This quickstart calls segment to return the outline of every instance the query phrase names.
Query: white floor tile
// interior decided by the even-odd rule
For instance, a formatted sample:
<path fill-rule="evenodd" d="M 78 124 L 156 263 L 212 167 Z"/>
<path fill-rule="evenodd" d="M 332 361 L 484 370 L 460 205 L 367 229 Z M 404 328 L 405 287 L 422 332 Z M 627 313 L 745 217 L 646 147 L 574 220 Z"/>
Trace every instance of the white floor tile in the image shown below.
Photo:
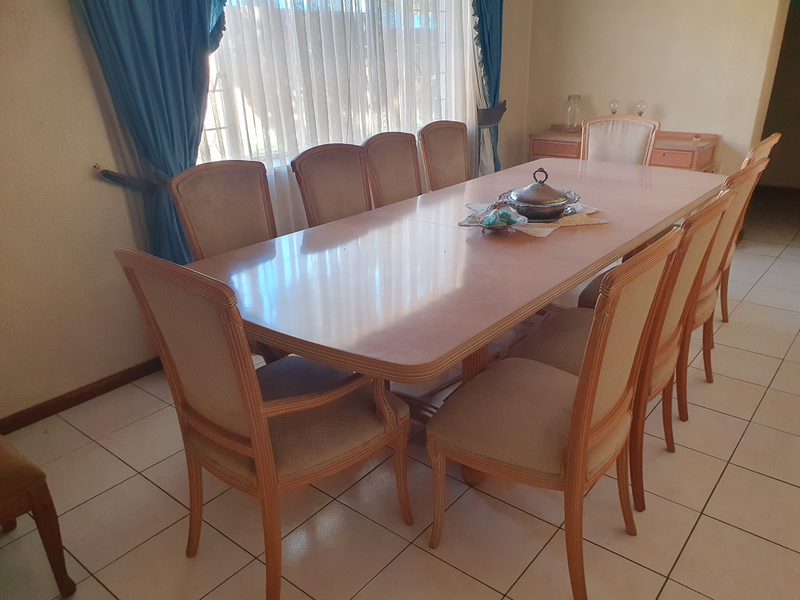
<path fill-rule="evenodd" d="M 796 233 L 796 229 L 779 229 L 769 226 L 757 224 L 747 229 L 744 233 L 744 239 L 750 240 L 761 241 L 777 244 L 788 244 L 792 243 Z"/>
<path fill-rule="evenodd" d="M 731 463 L 795 485 L 800 486 L 800 461 L 788 458 L 800 456 L 800 437 L 756 424 L 750 424 L 732 458 Z"/>
<path fill-rule="evenodd" d="M 800 265 L 795 261 L 782 258 L 778 258 L 770 267 L 759 282 L 759 285 L 787 290 L 796 292 L 800 292 Z"/>
<path fill-rule="evenodd" d="M 110 434 L 98 440 L 100 444 L 138 471 L 142 471 L 178 452 L 183 449 L 183 442 L 176 412 L 173 407 L 166 406 L 162 410 Z"/>
<path fill-rule="evenodd" d="M 800 248 L 797 246 L 793 246 L 789 245 L 791 246 L 787 246 L 780 256 L 783 259 L 800 260 Z"/>
<path fill-rule="evenodd" d="M 204 506 L 204 520 L 255 556 L 261 555 L 265 551 L 262 520 L 259 500 L 236 489 L 231 489 Z M 330 497 L 310 486 L 304 486 L 281 494 L 280 508 L 281 520 L 281 535 L 285 536 L 304 521 L 331 501 Z"/>
<path fill-rule="evenodd" d="M 673 410 L 673 433 L 676 444 L 725 460 L 729 459 L 747 426 L 747 421 L 698 406 L 689 406 L 689 420 L 685 422 L 679 420 L 677 409 Z M 646 421 L 645 426 L 646 433 L 664 439 L 662 417 L 659 410 L 651 414 Z"/>
<path fill-rule="evenodd" d="M 65 547 L 91 572 L 96 572 L 145 541 L 184 517 L 188 510 L 144 478 L 137 475 L 101 494 L 61 516 L 59 520 Z"/>
<path fill-rule="evenodd" d="M 787 360 L 794 362 L 800 362 L 800 339 L 796 338 L 789 350 L 785 358 Z"/>
<path fill-rule="evenodd" d="M 188 473 L 185 453 L 183 450 L 143 471 L 143 475 L 188 508 L 190 503 Z M 203 474 L 203 500 L 205 504 L 209 502 L 231 487 L 204 469 Z"/>
<path fill-rule="evenodd" d="M 407 546 L 408 542 L 335 500 L 283 540 L 283 576 L 316 600 L 345 600 L 351 598 L 402 551 Z"/>
<path fill-rule="evenodd" d="M 60 595 L 48 560 L 38 532 L 31 532 L 0 549 L 0 597 L 4 600 L 51 600 Z M 89 577 L 89 573 L 79 565 L 69 553 L 65 553 L 67 572 L 76 584 Z"/>
<path fill-rule="evenodd" d="M 744 299 L 747 294 L 752 288 L 753 284 L 740 282 L 739 281 L 729 280 L 728 287 L 729 313 L 733 311 L 734 308 L 732 307 L 731 302 L 738 302 Z"/>
<path fill-rule="evenodd" d="M 668 580 L 658 600 L 707 600 L 708 597 L 701 594 L 674 581 Z"/>
<path fill-rule="evenodd" d="M 800 363 L 788 361 L 784 361 L 778 370 L 774 380 L 771 385 L 771 389 L 796 394 L 800 393 Z"/>
<path fill-rule="evenodd" d="M 560 491 L 543 489 L 509 481 L 489 475 L 476 487 L 481 491 L 501 500 L 519 509 L 535 516 L 559 527 L 564 521 L 564 493 Z"/>
<path fill-rule="evenodd" d="M 398 600 L 421 599 L 452 600 L 499 600 L 502 595 L 436 558 L 430 554 L 412 545 L 408 548 L 361 591 L 355 596 L 354 600 Z"/>
<path fill-rule="evenodd" d="M 767 286 L 760 283 L 754 286 L 744 299 L 750 303 L 796 312 L 800 312 L 800 292 L 772 287 Z M 798 261 L 790 261 L 796 263 Z"/>
<path fill-rule="evenodd" d="M 59 416 L 85 434 L 96 440 L 149 415 L 165 408 L 166 404 L 157 398 L 132 384 L 129 384 L 88 401 L 62 412 Z"/>
<path fill-rule="evenodd" d="M 470 489 L 445 511 L 444 529 L 441 541 L 437 549 L 429 549 L 430 529 L 417 539 L 415 543 L 451 565 L 472 576 L 496 590 L 506 592 L 557 531 L 556 527 L 481 492 Z"/>
<path fill-rule="evenodd" d="M 402 518 L 395 481 L 394 460 L 387 460 L 340 497 L 339 501 L 386 527 L 411 542 L 433 522 L 433 481 L 431 468 L 414 460 L 408 460 L 408 483 L 410 503 L 414 521 L 413 526 L 406 525 Z M 446 479 L 446 496 L 448 505 L 456 500 L 467 488 L 464 484 L 451 478 Z"/>
<path fill-rule="evenodd" d="M 647 511 L 634 514 L 638 536 L 630 536 L 626 533 L 617 489 L 617 482 L 608 477 L 603 477 L 586 496 L 584 508 L 584 538 L 664 575 L 668 574 L 698 518 L 698 512 L 651 494 L 646 494 Z"/>
<path fill-rule="evenodd" d="M 779 391 L 771 388 L 766 393 L 756 413 L 753 418 L 753 422 L 796 435 L 800 436 L 800 396 Z"/>
<path fill-rule="evenodd" d="M 782 360 L 768 356 L 717 344 L 711 352 L 712 373 L 718 374 L 765 386 L 769 385 Z M 703 356 L 699 355 L 691 364 L 693 368 L 704 368 Z"/>
<path fill-rule="evenodd" d="M 264 600 L 266 592 L 266 568 L 260 561 L 255 560 L 202 599 L 205 600 Z M 312 599 L 290 583 L 285 579 L 281 579 L 281 600 L 310 600 Z"/>
<path fill-rule="evenodd" d="M 766 329 L 793 334 L 800 332 L 800 314 L 796 312 L 752 303 L 747 300 L 741 302 L 730 316 L 730 322 L 738 322 L 758 326 Z"/>
<path fill-rule="evenodd" d="M 58 416 L 54 415 L 43 420 L 8 434 L 4 438 L 31 461 L 40 466 L 90 443 L 91 439 L 83 434 Z"/>
<path fill-rule="evenodd" d="M 734 256 L 730 272 L 730 279 L 741 282 L 754 284 L 766 273 L 775 260 L 773 257 L 744 253 L 737 253 Z"/>
<path fill-rule="evenodd" d="M 584 542 L 584 564 L 588 596 L 593 600 L 655 600 L 665 580 L 663 576 L 588 542 Z M 573 600 L 567 563 L 565 535 L 563 531 L 559 531 L 511 590 L 507 597 L 517 600 L 545 599 L 550 600 Z"/>
<path fill-rule="evenodd" d="M 766 391 L 766 387 L 715 374 L 713 383 L 707 383 L 703 369 L 690 368 L 688 371 L 687 388 L 689 403 L 748 420 L 752 417 Z M 677 404 L 673 401 L 673 409 L 677 410 Z M 677 399 L 677 389 L 673 393 Z"/>
<path fill-rule="evenodd" d="M 715 333 L 715 343 L 724 345 L 781 359 L 785 356 L 795 338 L 794 334 L 778 332 L 742 323 L 730 322 L 722 325 Z"/>
<path fill-rule="evenodd" d="M 42 467 L 47 477 L 47 483 L 58 514 L 63 513 L 135 475 L 135 471 L 96 443 L 92 443 L 48 463 Z"/>
<path fill-rule="evenodd" d="M 16 527 L 12 530 L 8 532 L 4 532 L 0 529 L 0 548 L 29 533 L 36 529 L 36 523 L 27 513 L 16 518 Z"/>
<path fill-rule="evenodd" d="M 729 465 L 706 509 L 705 514 L 766 539 L 800 552 L 800 488 L 733 465 Z"/>
<path fill-rule="evenodd" d="M 70 597 L 70 600 L 114 600 L 114 596 L 107 591 L 95 578 L 90 577 L 78 584 L 77 589 L 74 595 Z M 60 596 L 55 600 L 60 600 Z"/>
<path fill-rule="evenodd" d="M 209 526 L 202 531 L 197 555 L 191 559 L 185 555 L 188 532 L 188 516 L 125 555 L 95 574 L 97 578 L 121 600 L 198 600 L 226 580 L 252 560 L 251 556 Z"/>
<path fill-rule="evenodd" d="M 800 577 L 800 554 L 784 548 L 718 521 L 703 516 L 695 529 L 671 576 L 676 581 L 713 598 L 728 600 L 752 600 L 756 599 L 783 600 L 796 599 Z"/>
<path fill-rule="evenodd" d="M 144 390 L 157 397 L 168 404 L 173 404 L 173 399 L 166 376 L 163 370 L 152 374 L 133 382 L 136 386 Z"/>
<path fill-rule="evenodd" d="M 781 254 L 787 246 L 783 244 L 778 244 L 747 239 L 743 239 L 736 244 L 736 252 L 738 253 L 742 252 L 750 254 L 754 254 L 776 258 L 781 255 Z"/>

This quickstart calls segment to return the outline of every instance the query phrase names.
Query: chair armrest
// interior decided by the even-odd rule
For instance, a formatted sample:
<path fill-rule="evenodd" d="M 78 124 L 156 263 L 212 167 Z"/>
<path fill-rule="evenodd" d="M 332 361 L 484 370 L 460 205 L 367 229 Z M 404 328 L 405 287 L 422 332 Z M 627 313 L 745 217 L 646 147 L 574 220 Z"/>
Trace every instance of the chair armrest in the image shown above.
<path fill-rule="evenodd" d="M 311 409 L 337 400 L 365 385 L 370 383 L 374 380 L 367 376 L 359 374 L 352 374 L 339 385 L 329 390 L 298 396 L 269 400 L 264 403 L 261 412 L 262 418 L 266 418 Z"/>

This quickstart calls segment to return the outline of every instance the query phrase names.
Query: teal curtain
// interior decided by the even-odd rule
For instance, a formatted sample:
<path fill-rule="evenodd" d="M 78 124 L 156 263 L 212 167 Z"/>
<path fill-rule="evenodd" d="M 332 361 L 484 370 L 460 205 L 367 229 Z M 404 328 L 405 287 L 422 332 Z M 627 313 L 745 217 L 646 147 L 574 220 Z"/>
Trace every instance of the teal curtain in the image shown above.
<path fill-rule="evenodd" d="M 145 214 L 151 253 L 179 264 L 185 264 L 192 259 L 175 209 L 163 184 L 166 180 L 195 165 L 203 127 L 209 82 L 208 56 L 218 47 L 224 27 L 223 0 L 73 0 L 84 19 L 118 117 L 127 127 L 139 155 L 153 166 L 161 183 L 153 194 L 145 199 Z"/>
<path fill-rule="evenodd" d="M 474 0 L 475 13 L 478 17 L 477 26 L 481 49 L 483 71 L 487 82 L 488 94 L 488 108 L 495 108 L 499 106 L 500 100 L 500 84 L 502 49 L 503 10 L 503 0 Z M 495 171 L 499 171 L 501 167 L 497 150 L 498 138 L 498 126 L 493 126 L 491 131 Z"/>

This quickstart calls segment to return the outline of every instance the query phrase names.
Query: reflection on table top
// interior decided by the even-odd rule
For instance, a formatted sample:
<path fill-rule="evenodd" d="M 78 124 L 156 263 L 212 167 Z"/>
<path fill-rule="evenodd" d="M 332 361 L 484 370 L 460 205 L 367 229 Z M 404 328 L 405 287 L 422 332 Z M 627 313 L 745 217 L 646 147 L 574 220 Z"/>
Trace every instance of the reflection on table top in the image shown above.
<path fill-rule="evenodd" d="M 195 263 L 192 268 L 228 283 L 235 290 L 248 335 L 267 343 L 349 369 L 395 381 L 414 382 L 434 377 L 607 265 L 716 194 L 724 176 L 655 167 L 630 166 L 563 159 L 543 159 L 359 215 L 289 235 Z M 544 165 L 554 187 L 576 191 L 586 204 L 597 207 L 609 224 L 558 229 L 547 238 L 534 238 L 519 232 L 505 235 L 456 226 L 469 212 L 464 203 L 493 201 L 500 192 L 532 183 L 531 172 Z"/>

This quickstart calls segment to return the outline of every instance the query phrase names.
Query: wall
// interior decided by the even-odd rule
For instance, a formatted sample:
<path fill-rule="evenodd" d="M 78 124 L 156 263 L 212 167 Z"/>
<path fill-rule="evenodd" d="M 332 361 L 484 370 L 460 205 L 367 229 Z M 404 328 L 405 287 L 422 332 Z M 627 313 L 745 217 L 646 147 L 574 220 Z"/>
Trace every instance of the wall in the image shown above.
<path fill-rule="evenodd" d="M 608 113 L 607 104 L 614 97 L 622 102 L 621 112 L 634 114 L 637 101 L 643 98 L 650 105 L 644 115 L 659 120 L 665 130 L 721 134 L 723 140 L 719 155 L 724 173 L 736 171 L 753 140 L 760 136 L 789 0 L 592 0 L 532 0 L 530 39 L 504 45 L 504 64 L 517 65 L 502 72 L 503 81 L 528 78 L 527 133 L 542 129 L 561 121 L 561 108 L 568 94 L 582 94 L 589 116 Z M 522 2 L 506 2 L 505 25 L 525 18 Z M 505 62 L 505 54 L 520 55 L 528 46 L 529 63 L 515 57 L 513 63 Z M 516 144 L 516 135 L 505 142 Z M 519 156 L 520 148 L 509 154 Z"/>
<path fill-rule="evenodd" d="M 763 133 L 763 138 L 776 132 L 782 132 L 782 138 L 771 154 L 771 161 L 761 180 L 762 184 L 795 188 L 800 188 L 800 170 L 797 165 L 800 155 L 800 1 L 794 0 L 790 7 L 773 88 Z"/>
<path fill-rule="evenodd" d="M 123 191 L 96 179 L 92 164 L 115 169 L 114 156 L 97 99 L 78 40 L 68 2 L 48 0 L 3 0 L 0 9 L 0 185 L 0 418 L 88 384 L 153 357 L 146 330 L 126 280 L 112 253 L 117 246 L 135 247 L 136 234 Z"/>

